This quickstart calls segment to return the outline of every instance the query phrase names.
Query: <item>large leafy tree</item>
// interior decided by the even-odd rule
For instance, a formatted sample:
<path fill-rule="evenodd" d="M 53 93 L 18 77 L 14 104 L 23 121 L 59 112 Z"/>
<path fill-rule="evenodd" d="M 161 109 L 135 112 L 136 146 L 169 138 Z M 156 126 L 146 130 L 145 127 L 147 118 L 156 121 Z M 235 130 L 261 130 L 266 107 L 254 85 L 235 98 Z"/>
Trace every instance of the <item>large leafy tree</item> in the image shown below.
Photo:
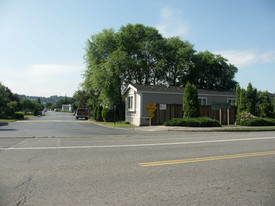
<path fill-rule="evenodd" d="M 120 51 L 124 52 L 125 56 L 125 65 L 123 73 L 124 75 L 124 82 L 127 83 L 128 82 L 142 84 L 157 84 L 161 80 L 163 76 L 162 69 L 160 68 L 159 61 L 163 58 L 164 48 L 164 39 L 157 29 L 139 24 L 134 25 L 130 24 L 122 26 L 118 33 L 118 43 Z"/>
<path fill-rule="evenodd" d="M 234 78 L 237 68 L 228 63 L 226 59 L 219 55 L 215 55 L 207 51 L 198 53 L 193 49 L 193 45 L 186 41 L 182 41 L 179 37 L 165 38 L 159 33 L 157 29 L 139 24 L 135 25 L 130 24 L 122 26 L 117 33 L 112 29 L 105 29 L 101 32 L 91 36 L 87 43 L 85 58 L 86 66 L 85 77 L 82 86 L 85 91 L 93 91 L 96 95 L 92 97 L 97 104 L 111 108 L 117 107 L 122 108 L 122 91 L 129 83 L 133 83 L 153 85 L 160 84 L 170 86 L 179 86 L 184 87 L 188 81 L 200 88 L 209 89 L 218 89 L 222 90 L 235 89 L 236 85 Z"/>
<path fill-rule="evenodd" d="M 0 117 L 13 117 L 16 111 L 18 111 L 20 105 L 20 101 L 18 95 L 11 92 L 11 91 L 8 87 L 4 86 L 0 81 Z"/>
<path fill-rule="evenodd" d="M 163 71 L 165 71 L 164 76 L 165 82 L 170 86 L 184 86 L 188 81 L 188 76 L 190 72 L 191 69 L 192 71 L 193 64 L 192 59 L 195 52 L 192 45 L 189 42 L 180 40 L 180 38 L 178 37 L 173 37 L 166 40 L 164 58 L 163 58 L 161 63 L 163 64 Z"/>
<path fill-rule="evenodd" d="M 205 89 L 209 89 L 230 90 L 235 89 L 238 83 L 234 80 L 235 74 L 238 70 L 233 64 L 227 64 L 228 60 L 223 57 L 219 55 L 214 54 L 208 51 L 204 51 L 206 52 L 201 52 L 197 53 L 194 57 L 194 63 L 195 69 L 190 71 L 190 81 L 195 84 L 198 88 Z"/>

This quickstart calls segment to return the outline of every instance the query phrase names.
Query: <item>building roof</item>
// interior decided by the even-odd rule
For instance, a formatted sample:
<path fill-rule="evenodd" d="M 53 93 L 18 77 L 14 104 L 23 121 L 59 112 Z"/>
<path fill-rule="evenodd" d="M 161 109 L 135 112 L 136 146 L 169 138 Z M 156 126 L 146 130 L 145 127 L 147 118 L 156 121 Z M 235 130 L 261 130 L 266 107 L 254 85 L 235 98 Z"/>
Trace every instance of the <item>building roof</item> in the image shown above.
<path fill-rule="evenodd" d="M 136 88 L 137 91 L 145 92 L 160 93 L 174 93 L 183 94 L 184 92 L 184 88 L 182 87 L 167 86 L 161 85 L 145 85 L 135 84 L 131 84 L 127 87 L 129 88 L 125 91 L 127 92 L 127 90 L 132 87 Z M 198 94 L 201 95 L 205 94 L 219 95 L 236 95 L 236 91 L 226 91 L 214 90 L 198 89 Z"/>

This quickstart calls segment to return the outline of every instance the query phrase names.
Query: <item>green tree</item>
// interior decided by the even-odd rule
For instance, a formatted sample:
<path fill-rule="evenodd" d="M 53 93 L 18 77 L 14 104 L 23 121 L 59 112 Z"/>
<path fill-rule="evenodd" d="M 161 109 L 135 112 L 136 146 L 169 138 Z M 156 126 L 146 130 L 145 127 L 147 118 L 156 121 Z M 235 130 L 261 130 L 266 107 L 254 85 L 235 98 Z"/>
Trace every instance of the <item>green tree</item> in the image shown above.
<path fill-rule="evenodd" d="M 256 115 L 257 111 L 257 109 L 256 105 L 258 101 L 257 94 L 257 89 L 252 87 L 252 85 L 253 84 L 249 83 L 247 88 L 246 95 L 246 104 L 247 112 L 251 113 L 252 115 Z"/>
<path fill-rule="evenodd" d="M 164 57 L 160 63 L 163 67 L 164 74 L 163 75 L 165 78 L 166 83 L 170 86 L 184 86 L 187 82 L 189 77 L 193 66 L 192 59 L 195 52 L 194 48 L 193 50 L 193 45 L 186 41 L 182 41 L 179 37 L 173 37 L 166 40 Z"/>
<path fill-rule="evenodd" d="M 124 53 L 123 55 L 124 67 L 122 67 L 123 80 L 126 84 L 130 82 L 132 83 L 145 84 L 156 84 L 163 79 L 163 68 L 161 64 L 159 64 L 163 57 L 165 40 L 164 39 L 157 29 L 139 24 L 133 25 L 129 24 L 125 26 L 122 26 L 117 34 L 118 43 L 119 51 Z"/>
<path fill-rule="evenodd" d="M 97 121 L 97 115 L 98 107 L 100 106 L 96 105 L 94 108 L 93 113 L 93 119 Z"/>
<path fill-rule="evenodd" d="M 236 88 L 236 102 L 237 108 L 240 103 L 240 98 L 241 88 L 239 83 Z"/>
<path fill-rule="evenodd" d="M 15 116 L 15 112 L 18 111 L 18 102 L 16 101 L 10 101 L 12 102 L 7 103 L 6 111 L 6 115 L 10 117 L 14 117 Z"/>
<path fill-rule="evenodd" d="M 46 109 L 47 108 L 51 108 L 52 106 L 52 102 L 51 101 L 47 101 L 45 104 Z"/>
<path fill-rule="evenodd" d="M 197 91 L 196 86 L 191 84 L 188 82 L 185 87 L 183 98 L 183 110 L 184 118 L 199 117 L 200 115 L 200 107 L 198 99 L 198 95 Z"/>
<path fill-rule="evenodd" d="M 102 106 L 98 106 L 97 111 L 96 117 L 96 121 L 102 121 L 103 120 L 102 117 L 102 111 L 103 107 Z"/>
<path fill-rule="evenodd" d="M 195 55 L 193 59 L 195 67 L 190 72 L 190 82 L 194 83 L 198 88 L 205 89 L 209 89 L 230 90 L 235 89 L 238 83 L 234 79 L 235 75 L 238 70 L 234 65 L 228 63 L 228 60 L 220 55 L 213 54 L 208 51 L 200 52 Z"/>
<path fill-rule="evenodd" d="M 237 110 L 238 114 L 242 114 L 240 113 L 245 112 L 247 111 L 247 99 L 246 90 L 242 88 L 240 89 L 239 100 L 239 104 L 237 106 Z"/>
<path fill-rule="evenodd" d="M 259 98 L 259 116 L 264 117 L 273 117 L 272 111 L 272 107 L 268 91 L 264 91 L 266 92 L 261 92 Z"/>
<path fill-rule="evenodd" d="M 5 115 L 5 113 L 8 102 L 10 102 L 9 94 L 6 90 L 6 88 L 0 81 L 0 117 L 4 117 Z"/>
<path fill-rule="evenodd" d="M 27 98 L 25 98 L 21 100 L 21 102 L 22 108 L 25 113 L 29 112 L 33 112 L 33 110 L 34 110 L 36 106 L 35 102 Z"/>

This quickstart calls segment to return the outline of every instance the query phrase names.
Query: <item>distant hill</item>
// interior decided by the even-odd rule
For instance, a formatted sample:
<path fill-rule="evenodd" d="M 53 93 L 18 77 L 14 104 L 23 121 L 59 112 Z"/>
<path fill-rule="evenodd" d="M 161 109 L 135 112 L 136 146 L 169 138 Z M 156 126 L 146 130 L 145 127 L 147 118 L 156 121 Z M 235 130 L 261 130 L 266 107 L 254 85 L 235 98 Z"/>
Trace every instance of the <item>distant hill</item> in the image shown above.
<path fill-rule="evenodd" d="M 45 104 L 47 102 L 52 102 L 50 103 L 55 104 L 59 99 L 63 99 L 66 97 L 64 96 L 59 96 L 55 95 L 48 97 L 33 96 L 19 95 L 20 100 L 21 99 L 26 98 L 28 98 L 32 100 L 38 100 L 36 99 L 40 98 L 42 104 Z"/>

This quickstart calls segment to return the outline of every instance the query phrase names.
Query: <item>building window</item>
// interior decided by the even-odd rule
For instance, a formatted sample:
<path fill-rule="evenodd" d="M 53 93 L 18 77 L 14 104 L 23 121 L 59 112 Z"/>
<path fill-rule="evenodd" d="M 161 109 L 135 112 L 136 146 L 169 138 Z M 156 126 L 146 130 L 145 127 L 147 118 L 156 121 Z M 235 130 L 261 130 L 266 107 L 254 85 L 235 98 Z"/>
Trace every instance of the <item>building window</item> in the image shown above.
<path fill-rule="evenodd" d="M 200 105 L 207 105 L 207 97 L 200 97 L 198 98 L 199 100 Z"/>
<path fill-rule="evenodd" d="M 130 111 L 134 111 L 134 95 L 130 95 L 129 97 L 128 95 L 128 102 L 127 100 L 128 104 L 128 110 Z"/>
<path fill-rule="evenodd" d="M 227 100 L 227 104 L 228 102 L 231 106 L 235 106 L 236 104 L 236 99 L 234 98 L 228 98 Z"/>

